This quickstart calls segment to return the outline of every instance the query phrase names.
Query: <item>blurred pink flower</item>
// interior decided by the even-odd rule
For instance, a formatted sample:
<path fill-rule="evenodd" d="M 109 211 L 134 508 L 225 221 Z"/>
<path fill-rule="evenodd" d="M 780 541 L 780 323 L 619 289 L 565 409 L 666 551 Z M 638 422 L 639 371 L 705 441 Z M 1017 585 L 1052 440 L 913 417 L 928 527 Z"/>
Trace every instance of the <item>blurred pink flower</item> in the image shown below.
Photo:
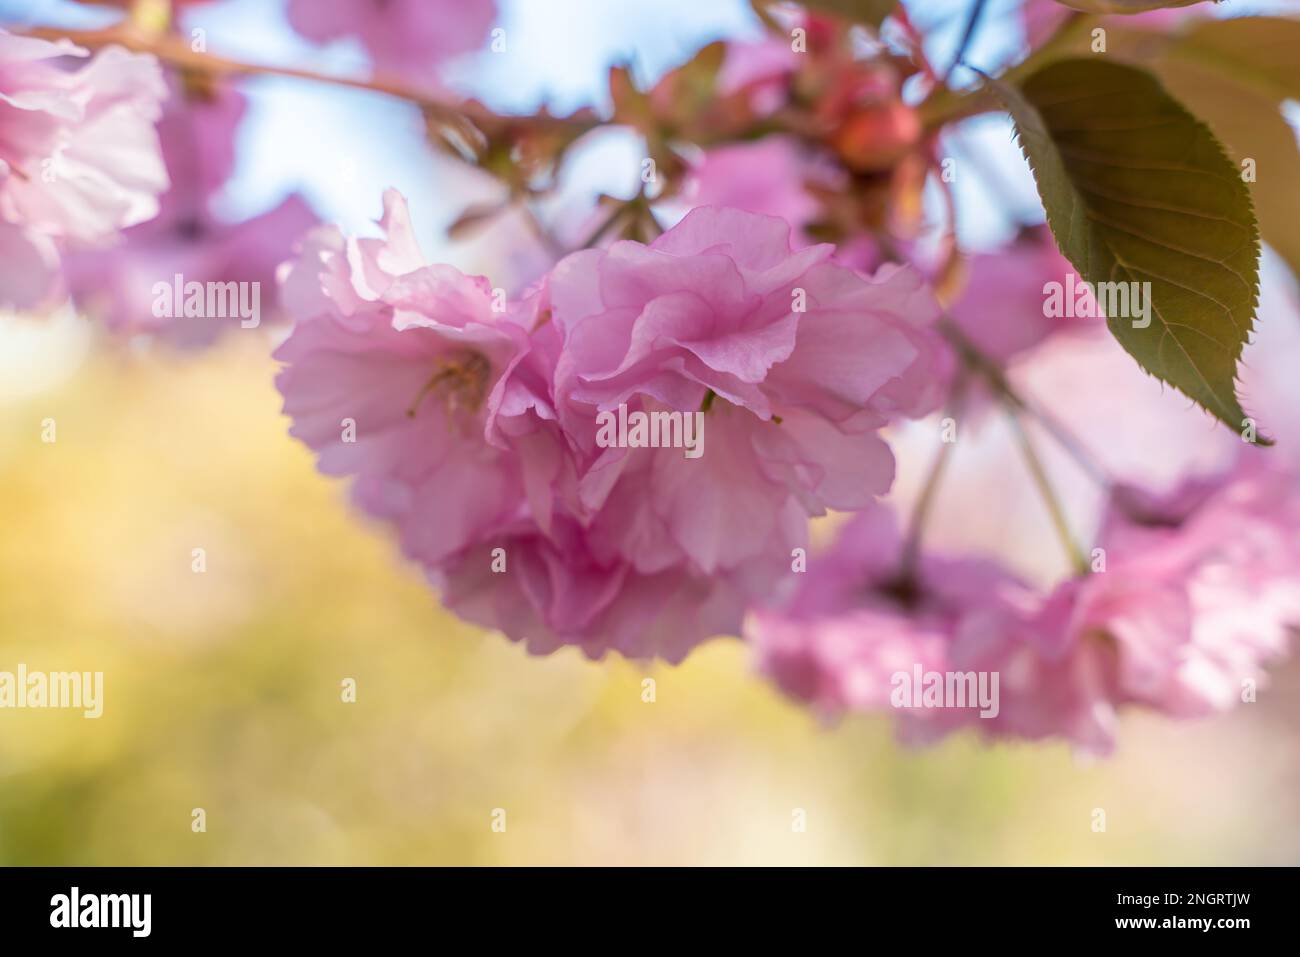
<path fill-rule="evenodd" d="M 819 205 L 803 186 L 809 173 L 809 164 L 796 141 L 787 136 L 771 135 L 752 143 L 731 144 L 707 150 L 692 167 L 682 197 L 693 206 L 724 206 L 783 219 L 794 227 L 797 236 L 819 213 Z"/>
<path fill-rule="evenodd" d="M 93 241 L 111 236 L 116 230 L 151 218 L 158 210 L 157 197 L 168 185 L 155 126 L 167 91 L 157 61 L 150 55 L 134 54 L 113 46 L 104 48 L 79 70 L 64 69 L 60 57 L 87 57 L 87 51 L 66 41 L 54 42 L 0 33 L 0 218 L 48 235 Z"/>
<path fill-rule="evenodd" d="M 922 556 L 910 570 L 904 569 L 904 546 L 893 513 L 886 505 L 875 505 L 845 523 L 831 549 L 813 558 L 793 594 L 755 611 L 746 619 L 745 636 L 753 645 L 760 669 L 788 695 L 807 704 L 825 718 L 836 718 L 846 711 L 889 710 L 893 676 L 920 667 L 926 672 L 945 670 L 954 636 L 973 621 L 1013 609 L 1028 595 L 1025 585 L 990 561 Z M 931 721 L 935 714 L 909 709 L 907 721 Z"/>
<path fill-rule="evenodd" d="M 970 256 L 967 283 L 949 309 L 952 320 L 984 355 L 1002 364 L 1037 345 L 1053 333 L 1076 330 L 1091 331 L 1104 329 L 1104 320 L 1054 318 L 1047 315 L 1045 286 L 1049 283 L 1065 284 L 1074 267 L 1060 253 L 1047 227 L 1042 225 L 1023 229 L 1013 242 L 995 251 Z"/>
<path fill-rule="evenodd" d="M 488 36 L 496 16 L 496 6 L 493 0 L 289 0 L 288 21 L 299 34 L 315 43 L 324 43 L 349 36 L 357 37 L 370 55 L 377 73 L 403 76 L 413 81 L 426 84 L 437 79 L 437 69 L 444 61 L 479 48 Z"/>
<path fill-rule="evenodd" d="M 76 251 L 65 258 L 65 271 L 69 287 L 80 309 L 104 322 L 111 331 L 124 334 L 150 333 L 181 348 L 208 346 L 225 331 L 238 327 L 243 320 L 239 316 L 217 317 L 156 316 L 153 310 L 155 283 L 172 284 L 177 274 L 186 282 L 218 283 L 241 282 L 258 283 L 261 313 L 258 324 L 283 318 L 275 302 L 276 266 L 290 255 L 293 243 L 318 221 L 304 199 L 293 194 L 270 211 L 242 222 L 228 223 L 204 213 L 191 218 L 174 219 L 168 214 L 124 232 L 124 242 L 108 249 Z"/>
<path fill-rule="evenodd" d="M 226 85 L 189 91 L 177 83 L 158 127 L 172 188 L 162 197 L 160 213 L 152 220 L 126 230 L 115 247 L 74 252 L 66 256 L 65 267 L 70 291 L 81 309 L 102 319 L 115 333 L 156 333 L 178 346 L 204 346 L 240 322 L 239 318 L 156 316 L 152 308 L 154 283 L 171 283 L 178 273 L 188 282 L 254 282 L 260 285 L 261 309 L 271 321 L 281 316 L 275 301 L 276 267 L 290 256 L 293 244 L 318 221 L 303 198 L 293 194 L 270 211 L 244 221 L 230 222 L 213 214 L 212 197 L 234 171 L 234 137 L 247 105 L 243 96 Z"/>
<path fill-rule="evenodd" d="M 18 310 L 43 310 L 56 303 L 62 291 L 59 251 L 55 242 L 47 235 L 15 225 L 0 222 L 0 307 Z"/>
<path fill-rule="evenodd" d="M 1252 451 L 1232 473 L 1216 478 L 1198 478 L 1165 495 L 1122 486 L 1116 492 L 1099 538 L 1096 571 L 1066 580 L 1042 596 L 991 562 L 922 554 L 911 575 L 900 575 L 901 546 L 886 508 L 864 512 L 846 525 L 834 546 L 812 562 L 793 595 L 781 596 L 747 617 L 745 635 L 755 648 L 760 668 L 785 692 L 829 717 L 850 711 L 891 711 L 891 676 L 911 671 L 998 675 L 996 713 L 981 717 L 977 708 L 907 708 L 898 715 L 900 736 L 923 744 L 960 729 L 975 729 L 990 738 L 1065 738 L 1084 751 L 1104 754 L 1113 749 L 1120 709 L 1134 705 L 1184 719 L 1230 709 L 1243 698 L 1244 689 L 1265 683 L 1264 665 L 1283 654 L 1300 624 L 1300 491 L 1294 477 Z"/>
<path fill-rule="evenodd" d="M 1057 0 L 1024 0 L 1021 12 L 1021 19 L 1027 43 L 1032 48 L 1037 48 L 1050 39 L 1063 24 L 1076 13 Z"/>
<path fill-rule="evenodd" d="M 1002 710 L 995 720 L 966 720 L 989 734 L 1036 738 L 1061 734 L 1083 749 L 1104 754 L 1112 750 L 1119 708 L 1135 704 L 1180 719 L 1231 709 L 1242 700 L 1247 683 L 1264 683 L 1263 665 L 1286 652 L 1289 639 L 1300 625 L 1300 497 L 1294 477 L 1250 458 L 1225 480 L 1197 479 L 1166 495 L 1157 496 L 1126 487 L 1117 491 L 1099 539 L 1105 554 L 1105 569 L 1062 582 L 1033 615 L 989 620 L 960 634 L 952 649 L 953 668 L 994 669 L 1001 673 Z"/>
<path fill-rule="evenodd" d="M 95 243 L 110 240 L 119 229 L 151 218 L 158 210 L 157 196 L 168 184 L 155 127 L 166 90 L 157 61 L 151 55 L 133 54 L 114 46 L 104 48 L 79 69 L 66 69 L 65 57 L 87 57 L 89 52 L 67 41 L 53 42 L 0 32 L 0 223 L 5 224 L 3 243 L 9 254 L 0 260 L 0 302 L 25 307 L 45 305 L 58 288 L 53 240 Z"/>
<path fill-rule="evenodd" d="M 772 113 L 787 101 L 791 80 L 799 68 L 801 54 L 794 50 L 790 41 L 784 38 L 766 37 L 760 40 L 747 42 L 735 41 L 727 43 L 724 61 L 718 75 L 718 94 L 725 97 L 747 92 L 751 109 L 760 114 Z"/>
<path fill-rule="evenodd" d="M 171 187 L 161 198 L 162 213 L 178 218 L 206 211 L 212 197 L 235 172 L 238 128 L 247 110 L 247 99 L 230 82 L 202 79 L 189 80 L 181 78 L 169 81 L 170 94 L 157 128 Z"/>
<path fill-rule="evenodd" d="M 708 149 L 692 164 L 680 198 L 692 207 L 709 206 L 728 207 L 782 219 L 792 226 L 792 244 L 798 249 L 816 242 L 807 231 L 822 216 L 823 208 L 811 189 L 833 194 L 846 188 L 845 172 L 830 158 L 786 135 L 771 135 L 751 143 L 735 143 Z M 831 254 L 834 261 L 863 272 L 872 272 L 882 264 L 880 247 L 872 236 L 864 232 L 843 239 Z"/>

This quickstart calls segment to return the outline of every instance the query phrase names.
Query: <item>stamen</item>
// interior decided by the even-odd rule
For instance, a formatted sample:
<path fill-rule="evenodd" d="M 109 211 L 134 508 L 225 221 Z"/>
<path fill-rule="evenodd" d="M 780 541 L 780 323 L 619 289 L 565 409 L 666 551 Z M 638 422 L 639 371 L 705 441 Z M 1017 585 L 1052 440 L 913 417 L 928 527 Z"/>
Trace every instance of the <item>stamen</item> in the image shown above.
<path fill-rule="evenodd" d="M 476 412 L 481 406 L 486 395 L 491 368 L 489 361 L 482 354 L 472 350 L 463 350 L 444 355 L 437 360 L 434 373 L 421 388 L 406 411 L 407 417 L 414 418 L 420 405 L 429 394 L 436 393 L 442 397 L 449 412 L 454 413 L 461 411 Z"/>

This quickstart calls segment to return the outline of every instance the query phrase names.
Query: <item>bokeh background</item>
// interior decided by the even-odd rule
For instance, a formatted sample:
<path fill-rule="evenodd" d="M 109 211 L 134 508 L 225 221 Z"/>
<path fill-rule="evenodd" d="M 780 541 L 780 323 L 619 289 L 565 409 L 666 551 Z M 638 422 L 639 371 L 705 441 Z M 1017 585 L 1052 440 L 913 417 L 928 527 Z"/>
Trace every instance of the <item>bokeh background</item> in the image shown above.
<path fill-rule="evenodd" d="M 349 509 L 344 485 L 316 474 L 308 451 L 286 435 L 266 337 L 236 334 L 197 356 L 106 338 L 83 319 L 69 313 L 40 320 L 0 316 L 0 669 L 104 671 L 105 713 L 96 721 L 66 711 L 0 711 L 0 864 L 1280 864 L 1300 862 L 1300 665 L 1281 666 L 1258 700 L 1222 718 L 1188 724 L 1129 715 L 1113 759 L 1083 763 L 1062 744 L 988 746 L 965 736 L 919 752 L 898 747 L 886 719 L 855 718 L 829 728 L 770 689 L 736 639 L 709 642 L 678 667 L 585 659 L 571 649 L 543 659 L 451 617 L 383 533 Z M 501 222 L 466 243 L 449 244 L 441 233 L 465 205 L 495 189 L 428 150 L 412 109 L 378 96 L 265 78 L 247 84 L 253 107 L 241 134 L 239 171 L 222 198 L 232 216 L 259 213 L 296 188 L 347 230 L 370 230 L 385 185 L 407 193 L 428 255 L 495 276 L 528 270 L 517 223 Z M 713 38 L 758 35 L 744 2 L 500 2 L 512 53 L 468 58 L 447 81 L 503 109 L 602 103 L 605 66 L 630 59 L 648 80 Z M 364 54 L 345 43 L 317 51 L 293 39 L 276 2 L 234 0 L 191 12 L 215 52 L 254 60 L 364 73 Z M 999 241 L 1038 205 L 1004 123 L 991 119 L 963 133 L 998 173 L 999 187 L 961 188 L 963 242 L 972 249 Z M 637 143 L 613 133 L 588 145 L 549 212 L 582 206 L 597 190 L 629 194 L 639 166 Z M 993 66 L 1020 44 L 1013 1 L 996 3 L 970 61 Z M 100 16 L 67 2 L 0 2 L 0 22 L 86 24 Z M 935 33 L 937 61 L 960 27 L 966 5 L 940 0 L 908 5 Z M 941 524 L 968 526 L 1015 512 L 1019 493 L 1010 487 L 975 516 L 952 510 Z M 1055 558 L 1051 535 L 1025 536 L 1020 563 L 1031 568 Z M 207 572 L 191 572 L 192 548 L 207 550 Z M 57 443 L 40 442 L 44 419 L 57 421 Z M 206 810 L 207 832 L 191 831 L 192 809 Z M 341 701 L 341 681 L 356 681 L 357 702 Z M 1093 809 L 1106 810 L 1107 831 L 1093 832 Z M 656 679 L 655 702 L 643 702 L 644 678 Z M 506 809 L 506 832 L 491 829 L 496 808 Z M 791 829 L 796 809 L 807 813 L 806 832 Z"/>

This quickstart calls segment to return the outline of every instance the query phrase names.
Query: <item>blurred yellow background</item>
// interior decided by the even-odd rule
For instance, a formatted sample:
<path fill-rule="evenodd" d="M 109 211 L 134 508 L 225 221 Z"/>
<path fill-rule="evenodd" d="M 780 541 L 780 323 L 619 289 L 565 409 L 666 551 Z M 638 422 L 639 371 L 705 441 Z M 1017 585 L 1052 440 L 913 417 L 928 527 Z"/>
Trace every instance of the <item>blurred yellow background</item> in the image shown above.
<path fill-rule="evenodd" d="M 1129 716 L 1112 761 L 1080 764 L 1063 744 L 986 747 L 966 736 L 919 753 L 895 746 L 887 719 L 853 719 L 827 729 L 764 684 L 737 640 L 715 640 L 676 668 L 609 660 L 595 664 L 570 651 L 543 659 L 450 617 L 384 534 L 349 510 L 344 483 L 317 475 L 308 451 L 287 436 L 266 344 L 259 336 L 233 335 L 201 357 L 88 347 L 83 326 L 71 321 L 7 338 L 0 396 L 0 669 L 104 671 L 104 717 L 88 721 L 75 711 L 0 710 L 0 864 L 1262 864 L 1300 861 L 1297 667 L 1290 664 L 1253 703 L 1222 719 L 1186 724 Z M 195 547 L 206 549 L 207 572 L 190 571 Z M 191 831 L 192 809 L 206 810 L 206 833 Z M 643 678 L 657 680 L 655 703 L 642 702 Z M 356 703 L 341 701 L 346 677 L 357 682 Z M 1106 832 L 1093 832 L 1093 808 L 1106 810 Z M 57 442 L 40 441 L 46 418 L 56 422 Z M 504 833 L 491 829 L 497 808 L 506 810 Z M 793 829 L 797 808 L 806 813 L 806 833 Z"/>

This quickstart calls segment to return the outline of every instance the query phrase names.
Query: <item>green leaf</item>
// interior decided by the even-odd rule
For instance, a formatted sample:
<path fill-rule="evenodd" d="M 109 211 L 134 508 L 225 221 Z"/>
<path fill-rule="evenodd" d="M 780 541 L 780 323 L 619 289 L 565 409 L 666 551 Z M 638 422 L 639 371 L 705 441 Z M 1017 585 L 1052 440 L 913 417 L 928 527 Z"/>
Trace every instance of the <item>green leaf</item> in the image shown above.
<path fill-rule="evenodd" d="M 1139 319 L 1108 317 L 1110 331 L 1145 370 L 1182 391 L 1236 431 L 1246 418 L 1234 392 L 1237 361 L 1251 331 L 1258 292 L 1259 238 L 1249 192 L 1217 139 L 1143 70 L 1094 58 L 1061 60 L 1035 72 L 1015 87 L 991 81 L 1012 114 L 1023 152 L 1031 165 L 1053 234 L 1061 250 L 1088 283 L 1149 283 L 1150 323 L 1142 329 Z"/>
<path fill-rule="evenodd" d="M 1161 8 L 1172 8 L 1190 6 L 1203 0 L 1056 0 L 1061 4 L 1072 9 L 1084 12 L 1102 14 L 1134 14 Z"/>
<path fill-rule="evenodd" d="M 1238 164 L 1247 159 L 1254 160 L 1254 179 L 1248 183 L 1257 213 L 1261 236 L 1287 263 L 1295 276 L 1300 279 L 1300 191 L 1294 186 L 1300 174 L 1300 154 L 1295 133 L 1281 112 L 1286 101 L 1300 98 L 1300 20 L 1275 17 L 1194 20 L 1175 32 L 1140 28 L 1140 24 L 1082 19 L 1048 55 L 1052 60 L 1068 56 L 1089 56 L 1090 28 L 1104 23 L 1107 37 L 1106 56 L 1144 68 L 1155 74 L 1170 92 L 1219 137 Z"/>

